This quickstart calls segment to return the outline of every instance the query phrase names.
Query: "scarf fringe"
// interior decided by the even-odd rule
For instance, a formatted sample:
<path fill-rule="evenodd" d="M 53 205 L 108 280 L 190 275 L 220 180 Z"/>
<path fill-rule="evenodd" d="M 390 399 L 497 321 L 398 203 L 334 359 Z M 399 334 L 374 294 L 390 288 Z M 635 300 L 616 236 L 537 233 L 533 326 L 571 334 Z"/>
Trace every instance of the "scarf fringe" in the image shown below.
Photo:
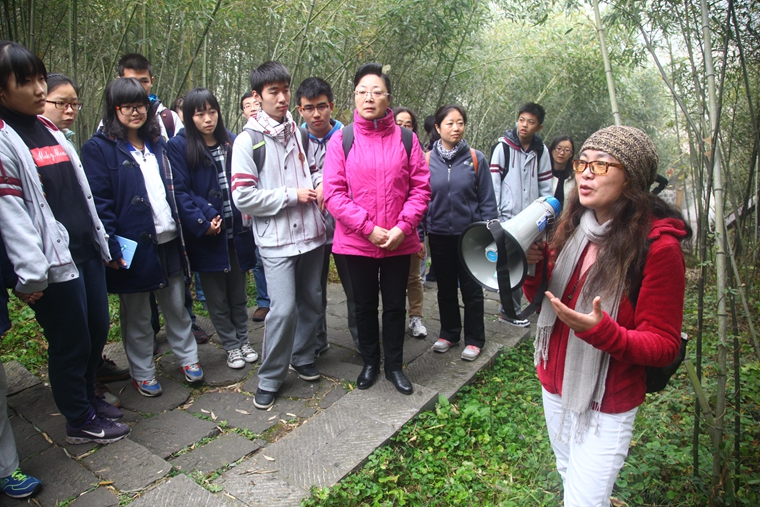
<path fill-rule="evenodd" d="M 548 360 L 549 344 L 553 326 L 545 326 L 538 328 L 534 343 L 534 366 L 538 367 L 541 362 L 542 364 L 545 370 Z"/>

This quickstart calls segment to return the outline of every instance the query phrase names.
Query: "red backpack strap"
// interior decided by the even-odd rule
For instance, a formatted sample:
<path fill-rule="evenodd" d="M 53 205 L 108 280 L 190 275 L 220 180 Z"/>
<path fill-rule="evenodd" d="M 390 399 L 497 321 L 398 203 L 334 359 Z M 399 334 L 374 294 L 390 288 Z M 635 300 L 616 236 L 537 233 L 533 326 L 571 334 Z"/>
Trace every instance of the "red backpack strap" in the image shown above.
<path fill-rule="evenodd" d="M 477 177 L 478 171 L 478 161 L 476 153 L 476 151 L 474 148 L 470 148 L 470 152 L 473 162 L 473 166 L 476 177 Z"/>
<path fill-rule="evenodd" d="M 428 166 L 430 165 L 430 151 L 426 152 L 425 153 L 425 159 Z"/>

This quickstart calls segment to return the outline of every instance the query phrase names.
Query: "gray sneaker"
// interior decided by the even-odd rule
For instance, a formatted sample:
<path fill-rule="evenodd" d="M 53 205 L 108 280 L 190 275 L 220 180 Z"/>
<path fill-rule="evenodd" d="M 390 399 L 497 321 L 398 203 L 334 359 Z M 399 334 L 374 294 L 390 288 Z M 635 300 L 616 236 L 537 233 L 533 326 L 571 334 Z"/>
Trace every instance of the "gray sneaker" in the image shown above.
<path fill-rule="evenodd" d="M 227 351 L 228 356 L 227 363 L 227 367 L 234 369 L 239 369 L 245 366 L 246 362 L 240 349 L 234 349 Z"/>
<path fill-rule="evenodd" d="M 256 362 L 260 356 L 258 354 L 249 343 L 247 343 L 241 346 L 240 352 L 245 362 L 250 363 Z"/>

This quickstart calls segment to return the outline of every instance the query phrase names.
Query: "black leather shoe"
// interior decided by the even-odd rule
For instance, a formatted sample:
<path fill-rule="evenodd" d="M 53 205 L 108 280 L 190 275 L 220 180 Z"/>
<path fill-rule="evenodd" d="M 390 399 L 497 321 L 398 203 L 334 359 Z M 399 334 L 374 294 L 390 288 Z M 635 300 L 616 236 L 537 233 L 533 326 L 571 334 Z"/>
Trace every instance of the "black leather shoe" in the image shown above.
<path fill-rule="evenodd" d="M 372 386 L 376 379 L 379 372 L 379 365 L 365 365 L 357 379 L 357 388 L 362 390 L 367 389 Z"/>
<path fill-rule="evenodd" d="M 405 395 L 409 395 L 412 394 L 413 390 L 412 384 L 401 370 L 396 371 L 385 371 L 386 379 L 392 383 L 399 392 Z"/>

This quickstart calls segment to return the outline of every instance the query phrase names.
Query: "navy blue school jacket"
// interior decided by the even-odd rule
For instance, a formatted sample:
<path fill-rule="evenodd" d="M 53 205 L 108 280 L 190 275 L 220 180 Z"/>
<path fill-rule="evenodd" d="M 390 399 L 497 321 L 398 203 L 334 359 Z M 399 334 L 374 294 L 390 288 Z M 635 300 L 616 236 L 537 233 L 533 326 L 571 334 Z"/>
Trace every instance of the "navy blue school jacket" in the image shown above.
<path fill-rule="evenodd" d="M 137 245 L 130 269 L 106 269 L 107 290 L 112 293 L 130 293 L 145 292 L 166 287 L 167 281 L 163 274 L 157 248 L 156 233 L 150 204 L 141 169 L 132 156 L 126 142 L 109 138 L 103 132 L 98 132 L 83 145 L 81 158 L 95 201 L 98 214 L 109 236 L 109 247 L 112 259 L 117 261 L 122 258 L 120 245 L 114 236 L 118 235 L 136 241 Z M 183 265 L 186 277 L 189 271 L 173 187 L 172 171 L 166 152 L 166 144 L 161 137 L 147 144 L 151 152 L 155 155 L 173 217 L 176 221 L 183 252 Z"/>
<path fill-rule="evenodd" d="M 187 138 L 184 128 L 168 142 L 168 154 L 174 172 L 175 192 L 179 214 L 185 234 L 187 250 L 192 270 L 200 272 L 226 272 L 230 271 L 227 236 L 225 228 L 216 236 L 205 236 L 211 221 L 217 215 L 223 218 L 223 198 L 218 179 L 216 166 L 209 152 L 205 152 L 206 160 L 193 169 L 188 168 L 186 158 Z M 250 227 L 244 227 L 241 213 L 231 200 L 231 189 L 228 189 L 233 215 L 233 237 L 238 264 L 243 272 L 253 269 L 256 262 L 254 239 Z M 226 145 L 227 150 L 224 164 L 228 185 L 231 179 L 231 154 L 232 146 L 231 142 Z M 231 141 L 236 137 L 228 131 Z"/>

